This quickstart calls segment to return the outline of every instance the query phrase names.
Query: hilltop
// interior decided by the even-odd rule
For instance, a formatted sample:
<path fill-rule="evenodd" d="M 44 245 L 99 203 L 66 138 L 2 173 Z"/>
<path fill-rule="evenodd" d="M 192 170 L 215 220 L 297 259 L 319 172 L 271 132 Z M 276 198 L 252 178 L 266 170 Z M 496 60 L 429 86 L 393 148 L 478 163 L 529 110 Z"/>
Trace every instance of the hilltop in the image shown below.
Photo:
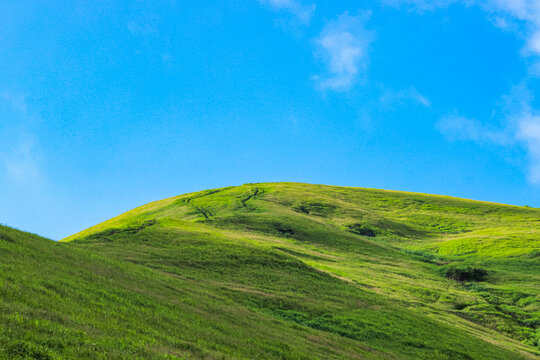
<path fill-rule="evenodd" d="M 142 358 L 389 359 L 534 359 L 540 355 L 540 210 L 440 196 L 379 190 L 293 183 L 262 183 L 223 188 L 187 194 L 147 204 L 57 242 L 0 226 L 0 331 L 0 355 L 9 358 Z"/>

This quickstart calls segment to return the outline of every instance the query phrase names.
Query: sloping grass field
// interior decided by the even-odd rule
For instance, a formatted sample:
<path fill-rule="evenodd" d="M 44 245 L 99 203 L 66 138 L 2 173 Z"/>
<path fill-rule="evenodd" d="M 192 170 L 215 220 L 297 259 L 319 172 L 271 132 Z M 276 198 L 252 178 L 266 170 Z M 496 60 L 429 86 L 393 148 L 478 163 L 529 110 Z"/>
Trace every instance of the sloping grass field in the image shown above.
<path fill-rule="evenodd" d="M 540 357 L 540 210 L 438 196 L 389 191 L 291 183 L 263 183 L 204 191 L 153 202 L 57 242 L 0 226 L 0 358 L 13 359 L 133 359 L 475 359 L 536 359 Z"/>

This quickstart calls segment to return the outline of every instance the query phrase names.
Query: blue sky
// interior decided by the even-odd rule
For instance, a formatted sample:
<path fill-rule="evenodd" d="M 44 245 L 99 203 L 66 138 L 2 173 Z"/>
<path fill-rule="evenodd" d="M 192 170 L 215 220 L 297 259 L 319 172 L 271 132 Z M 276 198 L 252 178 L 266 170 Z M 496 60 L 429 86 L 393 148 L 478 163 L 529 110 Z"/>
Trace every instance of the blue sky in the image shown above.
<path fill-rule="evenodd" d="M 182 193 L 249 182 L 293 181 L 413 191 L 540 207 L 540 58 L 540 0 L 387 0 L 369 1 L 235 0 L 206 2 L 194 1 L 38 1 L 0 2 L 0 223 L 59 239 L 142 204 Z"/>

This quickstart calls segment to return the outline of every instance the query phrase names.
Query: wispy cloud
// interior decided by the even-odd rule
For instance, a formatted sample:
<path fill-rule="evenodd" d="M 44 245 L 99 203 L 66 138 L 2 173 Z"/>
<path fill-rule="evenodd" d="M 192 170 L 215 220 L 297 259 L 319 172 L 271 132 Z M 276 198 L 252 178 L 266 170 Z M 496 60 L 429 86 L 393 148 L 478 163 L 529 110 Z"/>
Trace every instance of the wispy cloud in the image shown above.
<path fill-rule="evenodd" d="M 482 1 L 476 0 L 476 3 L 480 6 L 487 12 L 493 15 L 500 20 L 496 23 L 499 27 L 519 30 L 525 34 L 526 42 L 524 50 L 524 54 L 528 56 L 532 56 L 536 59 L 531 67 L 533 74 L 540 63 L 540 0 L 494 0 Z M 509 26 L 506 24 L 513 24 L 513 26 Z M 522 24 L 515 24 L 516 21 Z"/>
<path fill-rule="evenodd" d="M 159 57 L 166 68 L 173 69 L 176 67 L 176 58 L 171 54 L 170 47 L 170 43 L 167 36 L 160 31 L 160 18 L 157 16 L 153 16 L 149 14 L 126 23 L 126 27 L 136 41 L 137 47 L 136 53 L 139 54 L 146 52 L 152 56 Z"/>
<path fill-rule="evenodd" d="M 393 6 L 397 7 L 404 8 L 411 10 L 426 11 L 433 10 L 437 8 L 445 7 L 452 4 L 458 2 L 462 2 L 467 3 L 470 1 L 458 0 L 381 0 L 382 3 Z"/>
<path fill-rule="evenodd" d="M 440 119 L 437 125 L 438 130 L 451 140 L 470 140 L 482 143 L 493 143 L 501 145 L 511 144 L 513 141 L 512 136 L 502 129 L 493 128 L 489 127 L 476 119 L 468 118 L 460 115 L 456 113 L 456 114 L 447 115 Z"/>
<path fill-rule="evenodd" d="M 532 74 L 540 75 L 540 0 L 380 0 L 384 3 L 395 6 L 413 8 L 421 11 L 425 11 L 448 6 L 452 4 L 461 4 L 465 6 L 478 6 L 483 10 L 496 26 L 500 28 L 517 32 L 525 37 L 525 44 L 523 53 L 527 56 L 533 56 L 535 60 L 530 68 Z"/>
<path fill-rule="evenodd" d="M 41 181 L 43 177 L 39 165 L 41 158 L 36 147 L 36 142 L 34 137 L 24 133 L 11 148 L 1 154 L 1 158 L 8 177 L 11 181 L 18 183 L 31 181 L 32 182 L 37 182 Z"/>
<path fill-rule="evenodd" d="M 504 102 L 509 113 L 508 120 L 513 127 L 516 140 L 520 142 L 526 149 L 528 153 L 530 166 L 529 167 L 529 180 L 535 184 L 540 184 L 540 112 L 536 110 L 532 107 L 533 97 L 524 83 L 521 85 L 514 87 L 509 95 L 504 97 Z"/>
<path fill-rule="evenodd" d="M 525 85 L 515 86 L 509 95 L 503 97 L 504 106 L 502 124 L 497 127 L 488 125 L 484 122 L 454 114 L 442 118 L 437 125 L 438 129 L 445 135 L 451 139 L 458 140 L 469 140 L 485 144 L 489 143 L 507 147 L 518 145 L 526 149 L 529 159 L 529 165 L 528 176 L 531 183 L 540 184 L 540 114 L 531 107 L 532 98 Z"/>
<path fill-rule="evenodd" d="M 314 40 L 315 48 L 315 55 L 325 66 L 325 72 L 312 77 L 320 90 L 347 91 L 363 77 L 368 64 L 369 46 L 374 37 L 374 32 L 366 30 L 365 25 L 371 14 L 367 10 L 351 17 L 348 12 L 343 13 L 336 19 L 327 23 L 322 30 L 319 36 Z M 298 22 L 303 25 L 308 25 L 317 7 L 314 3 L 307 5 L 297 0 L 257 0 L 262 4 L 275 10 L 286 12 L 293 15 Z M 297 26 L 293 26 L 293 30 L 298 30 Z"/>
<path fill-rule="evenodd" d="M 540 115 L 527 114 L 519 119 L 518 127 L 517 138 L 524 143 L 528 151 L 530 159 L 530 167 L 529 178 L 532 183 L 540 184 Z"/>
<path fill-rule="evenodd" d="M 484 122 L 454 114 L 442 118 L 437 125 L 441 132 L 453 139 L 470 140 L 480 143 L 489 143 L 507 146 L 518 144 L 526 150 L 529 157 L 529 179 L 532 183 L 540 184 L 540 113 L 532 107 L 531 95 L 525 85 L 521 85 L 514 88 L 510 94 L 502 99 L 506 102 L 504 119 L 498 128 L 489 126 Z M 524 38 L 523 55 L 531 60 L 528 77 L 533 76 L 540 76 L 540 0 L 380 0 L 390 5 L 425 11 L 448 6 L 452 4 L 461 4 L 465 6 L 476 6 L 481 8 L 494 25 L 507 31 L 512 31 Z"/>
<path fill-rule="evenodd" d="M 0 100 L 6 104 L 10 107 L 15 111 L 26 116 L 28 112 L 28 107 L 26 103 L 26 99 L 24 95 L 18 94 L 14 94 L 8 91 L 4 91 L 0 93 Z"/>
<path fill-rule="evenodd" d="M 16 94 L 9 92 L 2 92 L 0 95 L 0 122 L 4 125 L 2 128 L 2 134 L 3 142 L 0 148 L 0 175 L 4 175 L 10 181 L 17 184 L 24 183 L 40 183 L 43 179 L 43 175 L 40 169 L 40 165 L 42 158 L 41 153 L 38 148 L 38 143 L 36 137 L 28 130 L 35 122 L 35 116 L 31 115 L 27 104 L 25 96 Z"/>
<path fill-rule="evenodd" d="M 136 20 L 128 22 L 127 24 L 127 28 L 130 32 L 132 34 L 138 36 L 155 36 L 159 35 L 159 31 L 155 25 L 149 22 L 145 22 L 135 21 Z"/>
<path fill-rule="evenodd" d="M 417 89 L 413 88 L 409 88 L 404 90 L 398 91 L 393 91 L 387 90 L 379 97 L 379 101 L 384 104 L 392 104 L 399 103 L 397 104 L 412 103 L 410 102 L 426 107 L 431 107 L 431 101 L 427 97 L 420 93 Z"/>
<path fill-rule="evenodd" d="M 310 4 L 306 5 L 300 2 L 295 0 L 258 0 L 262 4 L 268 6 L 277 11 L 284 11 L 289 13 L 293 15 L 299 22 L 303 24 L 307 24 L 310 22 L 314 12 L 316 8 L 316 4 Z"/>
<path fill-rule="evenodd" d="M 319 89 L 326 90 L 344 91 L 348 90 L 363 76 L 368 64 L 369 56 L 369 47 L 374 38 L 374 33 L 365 29 L 365 22 L 370 18 L 370 12 L 360 12 L 355 16 L 351 16 L 346 12 L 333 21 L 329 22 L 324 28 L 320 36 L 315 40 L 316 48 L 316 56 L 322 60 L 326 67 L 326 74 L 315 76 Z"/>

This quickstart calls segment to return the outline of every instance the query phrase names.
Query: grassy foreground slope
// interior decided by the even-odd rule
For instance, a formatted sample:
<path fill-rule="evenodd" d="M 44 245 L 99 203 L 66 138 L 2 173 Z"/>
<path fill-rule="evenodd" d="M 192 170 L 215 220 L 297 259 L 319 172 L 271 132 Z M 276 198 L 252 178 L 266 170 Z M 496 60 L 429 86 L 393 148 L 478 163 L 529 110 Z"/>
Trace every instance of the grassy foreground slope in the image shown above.
<path fill-rule="evenodd" d="M 159 358 L 364 359 L 537 359 L 540 318 L 539 210 L 419 194 L 290 183 L 252 184 L 188 194 L 148 204 L 57 243 L 0 226 L 0 358 Z"/>
<path fill-rule="evenodd" d="M 0 305 L 0 358 L 11 359 L 98 358 L 104 359 L 197 358 L 389 358 L 367 346 L 339 335 L 301 326 L 263 312 L 250 310 L 250 304 L 255 307 L 268 296 L 254 288 L 239 284 L 226 284 L 209 280 L 201 281 L 188 277 L 176 276 L 128 263 L 114 261 L 72 246 L 52 241 L 1 226 L 0 231 L 1 268 Z M 348 289 L 330 277 L 315 272 L 293 259 L 255 250 L 249 253 L 252 262 L 264 265 L 269 276 L 282 278 L 281 288 L 289 278 L 291 287 L 298 282 L 323 286 L 345 295 Z M 495 354 L 495 347 L 480 343 L 477 350 Z"/>

